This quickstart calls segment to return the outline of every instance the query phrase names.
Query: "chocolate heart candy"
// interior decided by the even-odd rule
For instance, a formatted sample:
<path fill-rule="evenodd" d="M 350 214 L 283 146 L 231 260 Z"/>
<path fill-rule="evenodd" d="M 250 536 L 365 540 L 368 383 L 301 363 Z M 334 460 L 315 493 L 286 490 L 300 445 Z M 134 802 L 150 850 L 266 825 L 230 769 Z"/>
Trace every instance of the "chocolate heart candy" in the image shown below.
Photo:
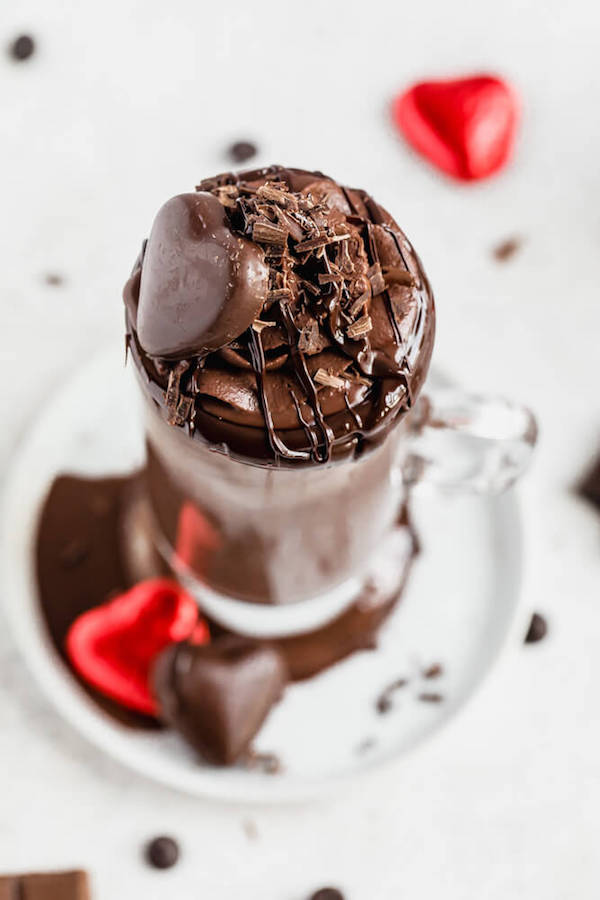
<path fill-rule="evenodd" d="M 142 265 L 137 314 L 137 331 L 142 348 L 151 356 L 170 358 L 216 350 L 242 334 L 260 314 L 268 290 L 269 270 L 264 260 L 264 251 L 257 245 L 231 231 L 224 208 L 216 197 L 207 192 L 176 195 L 163 205 L 155 218 Z"/>
<path fill-rule="evenodd" d="M 280 697 L 287 679 L 285 665 L 280 655 L 274 648 L 240 636 L 230 635 L 218 639 L 209 646 L 202 647 L 181 643 L 165 650 L 156 662 L 153 678 L 154 690 L 159 702 L 160 715 L 206 758 L 215 764 L 232 764 L 246 750 L 274 704 Z"/>
<path fill-rule="evenodd" d="M 66 639 L 66 652 L 73 666 L 83 679 L 103 694 L 132 709 L 151 715 L 156 713 L 156 705 L 148 684 L 152 663 L 164 647 L 192 636 L 195 641 L 209 641 L 208 627 L 198 616 L 197 602 L 176 583 L 164 578 L 157 578 L 140 582 L 128 591 L 99 606 L 80 615 L 71 626 Z"/>

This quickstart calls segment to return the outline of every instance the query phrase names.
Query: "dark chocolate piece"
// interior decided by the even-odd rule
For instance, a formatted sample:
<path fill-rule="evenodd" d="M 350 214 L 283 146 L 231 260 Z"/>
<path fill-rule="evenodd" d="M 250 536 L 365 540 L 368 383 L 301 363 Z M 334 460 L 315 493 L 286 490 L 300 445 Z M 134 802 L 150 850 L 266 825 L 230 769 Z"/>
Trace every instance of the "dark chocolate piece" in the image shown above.
<path fill-rule="evenodd" d="M 394 695 L 408 684 L 408 679 L 404 677 L 396 679 L 386 686 L 379 696 L 376 702 L 377 713 L 384 714 L 390 711 L 393 706 Z"/>
<path fill-rule="evenodd" d="M 145 252 L 141 272 L 137 313 L 137 332 L 141 346 L 150 357 L 183 357 L 189 354 L 201 355 L 217 350 L 240 336 L 259 315 L 267 295 L 269 271 L 264 261 L 264 251 L 258 246 L 230 229 L 223 204 L 209 192 L 179 195 L 166 202 L 156 216 Z"/>
<path fill-rule="evenodd" d="M 427 373 L 433 343 L 435 314 L 431 290 L 417 255 L 393 219 L 363 191 L 345 189 L 323 174 L 275 166 L 236 174 L 228 173 L 201 182 L 197 202 L 209 205 L 209 196 L 221 209 L 218 228 L 206 228 L 202 240 L 189 220 L 189 208 L 195 208 L 192 194 L 172 199 L 159 213 L 146 252 L 138 261 L 124 291 L 131 358 L 143 372 L 142 382 L 171 425 L 189 428 L 189 434 L 220 452 L 247 462 L 293 466 L 355 456 L 383 441 L 391 428 L 409 411 Z M 258 277 L 250 265 L 227 278 L 223 275 L 232 252 L 229 241 L 242 241 L 244 260 L 254 248 L 266 268 L 268 282 L 261 306 L 250 315 Z M 171 368 L 184 359 L 189 363 L 184 403 L 173 412 L 166 399 Z M 208 341 L 204 321 L 194 319 L 199 310 L 214 318 L 229 290 L 223 309 L 236 308 L 235 327 L 218 329 Z M 219 249 L 198 286 L 198 248 L 214 233 Z M 183 284 L 186 299 L 183 315 L 177 297 Z M 195 302 L 204 290 L 212 303 Z"/>
<path fill-rule="evenodd" d="M 173 838 L 166 836 L 160 836 L 149 841 L 145 848 L 145 857 L 149 864 L 158 869 L 165 869 L 173 867 L 178 861 L 180 854 L 179 845 Z"/>
<path fill-rule="evenodd" d="M 158 659 L 153 679 L 162 717 L 207 759 L 216 764 L 232 764 L 245 752 L 274 704 L 280 698 L 287 679 L 286 669 L 282 657 L 273 647 L 241 637 L 231 635 L 214 640 L 210 645 L 198 646 L 183 643 L 167 648 Z"/>
<path fill-rule="evenodd" d="M 318 890 L 310 896 L 310 900 L 344 900 L 344 896 L 339 889 L 331 887 L 326 887 Z"/>
<path fill-rule="evenodd" d="M 33 38 L 29 35 L 24 34 L 15 39 L 10 46 L 10 54 L 15 61 L 24 61 L 31 57 L 35 50 L 35 43 Z"/>
<path fill-rule="evenodd" d="M 546 619 L 540 613 L 533 613 L 531 621 L 528 630 L 524 639 L 525 643 L 536 643 L 544 639 L 547 635 L 548 627 Z"/>
<path fill-rule="evenodd" d="M 230 146 L 228 152 L 233 162 L 238 163 L 243 163 L 249 160 L 256 155 L 258 151 L 256 145 L 250 141 L 238 141 Z"/>
<path fill-rule="evenodd" d="M 87 872 L 80 870 L 14 875 L 0 876 L 0 900 L 89 900 L 90 894 Z"/>
<path fill-rule="evenodd" d="M 493 250 L 493 255 L 496 260 L 503 263 L 513 257 L 522 246 L 522 239 L 517 237 L 513 237 L 503 241 L 495 246 Z"/>

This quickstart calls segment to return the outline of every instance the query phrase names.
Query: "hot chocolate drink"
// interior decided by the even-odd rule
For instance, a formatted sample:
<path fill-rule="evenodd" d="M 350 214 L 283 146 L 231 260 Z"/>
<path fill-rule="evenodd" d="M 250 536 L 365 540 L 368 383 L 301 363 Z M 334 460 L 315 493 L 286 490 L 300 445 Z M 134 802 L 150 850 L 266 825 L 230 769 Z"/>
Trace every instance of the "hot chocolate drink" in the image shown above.
<path fill-rule="evenodd" d="M 322 174 L 274 166 L 205 180 L 193 192 L 172 198 L 161 208 L 124 291 L 128 345 L 146 401 L 148 488 L 158 548 L 171 566 L 213 596 L 263 604 L 291 604 L 345 591 L 350 599 L 372 555 L 393 526 L 403 497 L 393 476 L 400 440 L 428 370 L 433 345 L 435 314 L 432 294 L 418 256 L 392 217 L 364 191 L 345 188 Z"/>

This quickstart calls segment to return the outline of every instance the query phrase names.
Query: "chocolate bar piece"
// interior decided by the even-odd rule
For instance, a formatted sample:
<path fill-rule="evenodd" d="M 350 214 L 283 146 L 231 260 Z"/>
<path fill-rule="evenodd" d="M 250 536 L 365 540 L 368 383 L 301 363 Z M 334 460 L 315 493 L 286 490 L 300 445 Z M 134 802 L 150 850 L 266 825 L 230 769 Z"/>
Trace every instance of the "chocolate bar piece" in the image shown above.
<path fill-rule="evenodd" d="M 72 871 L 14 875 L 0 876 L 0 900 L 90 900 L 89 884 L 87 872 L 79 870 Z"/>

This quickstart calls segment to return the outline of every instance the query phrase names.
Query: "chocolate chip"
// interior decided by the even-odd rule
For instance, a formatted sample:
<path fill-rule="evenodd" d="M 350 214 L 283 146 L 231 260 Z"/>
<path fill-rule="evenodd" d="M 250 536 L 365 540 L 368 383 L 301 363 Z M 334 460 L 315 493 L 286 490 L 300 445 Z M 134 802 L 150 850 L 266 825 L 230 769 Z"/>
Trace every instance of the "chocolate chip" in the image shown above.
<path fill-rule="evenodd" d="M 534 613 L 531 620 L 525 639 L 525 643 L 535 643 L 541 641 L 546 636 L 548 629 L 547 623 L 544 617 L 538 613 Z"/>
<path fill-rule="evenodd" d="M 9 49 L 10 54 L 15 61 L 24 61 L 33 55 L 35 48 L 35 44 L 33 38 L 28 35 L 21 35 L 12 42 Z"/>
<path fill-rule="evenodd" d="M 310 896 L 309 900 L 344 900 L 344 895 L 338 889 L 330 887 L 326 887 L 320 889 Z"/>
<path fill-rule="evenodd" d="M 45 274 L 44 279 L 45 283 L 49 286 L 61 286 L 64 282 L 64 278 L 59 274 L 54 272 L 50 272 Z"/>
<path fill-rule="evenodd" d="M 503 241 L 494 247 L 493 251 L 493 255 L 496 260 L 500 262 L 508 261 L 520 248 L 522 244 L 522 240 L 516 237 L 512 237 Z"/>
<path fill-rule="evenodd" d="M 439 703 L 443 701 L 443 695 L 439 693 L 429 692 L 423 692 L 418 695 L 418 699 L 422 702 L 431 703 Z"/>
<path fill-rule="evenodd" d="M 443 673 L 443 666 L 439 663 L 434 663 L 425 669 L 422 674 L 425 679 L 434 679 L 440 677 Z"/>
<path fill-rule="evenodd" d="M 254 157 L 258 152 L 255 144 L 248 141 L 239 141 L 230 146 L 228 153 L 232 160 L 237 163 L 242 163 Z"/>
<path fill-rule="evenodd" d="M 160 869 L 165 869 L 170 868 L 176 864 L 178 860 L 180 851 L 177 842 L 171 837 L 162 836 L 153 839 L 146 845 L 145 852 L 145 856 L 148 863 L 154 867 Z"/>
<path fill-rule="evenodd" d="M 583 479 L 577 487 L 577 493 L 583 498 L 600 510 L 600 458 L 596 458 L 593 463 L 586 473 Z"/>

